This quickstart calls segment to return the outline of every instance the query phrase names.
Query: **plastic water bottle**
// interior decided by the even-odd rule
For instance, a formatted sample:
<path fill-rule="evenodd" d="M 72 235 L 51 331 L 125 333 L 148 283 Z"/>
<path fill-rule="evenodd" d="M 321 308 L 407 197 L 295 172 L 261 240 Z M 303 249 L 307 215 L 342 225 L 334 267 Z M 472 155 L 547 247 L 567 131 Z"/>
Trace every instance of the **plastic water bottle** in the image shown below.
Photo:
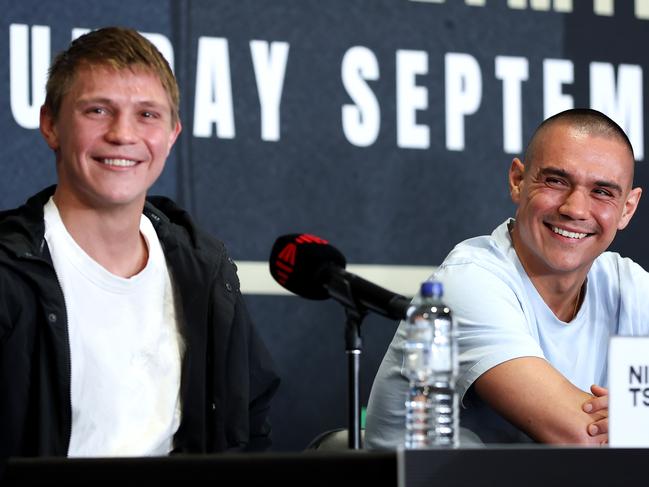
<path fill-rule="evenodd" d="M 457 447 L 459 431 L 457 397 L 455 386 L 457 371 L 457 347 L 454 324 L 450 309 L 442 302 L 443 288 L 441 282 L 427 281 L 421 284 L 419 297 L 408 310 L 406 333 L 404 369 L 410 382 L 406 403 L 406 435 L 405 448 L 416 449 L 435 447 Z"/>
<path fill-rule="evenodd" d="M 418 297 L 409 308 L 407 314 L 407 320 L 404 362 L 404 370 L 409 381 L 409 387 L 406 400 L 406 426 L 405 449 L 421 449 L 433 446 L 433 429 L 431 393 L 429 386 L 432 378 L 432 364 L 431 355 L 433 336 L 433 330 L 429 319 L 430 283 L 423 283 Z"/>

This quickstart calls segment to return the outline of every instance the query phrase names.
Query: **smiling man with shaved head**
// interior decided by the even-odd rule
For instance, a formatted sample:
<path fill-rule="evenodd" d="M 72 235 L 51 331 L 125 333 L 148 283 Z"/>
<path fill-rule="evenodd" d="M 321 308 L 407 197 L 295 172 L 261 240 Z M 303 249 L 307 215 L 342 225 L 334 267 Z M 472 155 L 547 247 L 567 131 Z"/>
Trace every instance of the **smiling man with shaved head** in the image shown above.
<path fill-rule="evenodd" d="M 432 277 L 445 283 L 445 299 L 457 318 L 460 356 L 460 371 L 457 387 L 462 403 L 462 439 L 466 444 L 472 442 L 498 443 L 530 441 L 558 444 L 605 444 L 608 440 L 607 351 L 609 338 L 614 335 L 649 335 L 649 274 L 633 261 L 607 250 L 618 231 L 627 226 L 637 208 L 642 191 L 633 187 L 634 161 L 633 149 L 624 131 L 606 115 L 592 109 L 571 109 L 549 118 L 538 127 L 528 146 L 523 161 L 515 157 L 510 167 L 508 181 L 512 200 L 517 206 L 515 217 L 501 224 L 490 236 L 473 238 L 456 246 Z M 383 361 L 373 385 L 368 409 L 366 438 L 369 447 L 390 448 L 403 443 L 407 381 L 401 372 L 405 326 L 402 322 Z"/>

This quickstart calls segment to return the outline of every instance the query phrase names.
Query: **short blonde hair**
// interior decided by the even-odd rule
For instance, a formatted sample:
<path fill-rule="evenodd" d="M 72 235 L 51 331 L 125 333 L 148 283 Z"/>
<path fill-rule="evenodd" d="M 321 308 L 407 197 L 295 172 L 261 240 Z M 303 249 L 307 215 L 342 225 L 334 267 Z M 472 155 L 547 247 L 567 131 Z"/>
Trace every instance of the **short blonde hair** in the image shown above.
<path fill-rule="evenodd" d="M 72 85 L 77 70 L 82 66 L 90 66 L 101 65 L 111 67 L 118 70 L 136 67 L 142 67 L 149 70 L 158 77 L 169 98 L 173 125 L 179 120 L 179 107 L 180 95 L 178 85 L 168 62 L 151 42 L 133 29 L 118 27 L 106 27 L 87 33 L 74 40 L 67 49 L 57 55 L 49 70 L 46 92 L 45 106 L 50 112 L 53 118 L 57 118 L 63 98 Z"/>

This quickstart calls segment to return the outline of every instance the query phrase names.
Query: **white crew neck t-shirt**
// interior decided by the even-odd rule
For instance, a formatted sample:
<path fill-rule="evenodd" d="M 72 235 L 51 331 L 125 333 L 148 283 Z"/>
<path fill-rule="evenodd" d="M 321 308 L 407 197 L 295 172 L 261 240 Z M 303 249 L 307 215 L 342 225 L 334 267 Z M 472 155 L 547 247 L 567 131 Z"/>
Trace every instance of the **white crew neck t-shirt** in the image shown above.
<path fill-rule="evenodd" d="M 167 455 L 173 448 L 173 437 L 180 423 L 180 404 L 179 397 L 182 343 L 178 333 L 171 280 L 157 235 L 150 221 L 142 214 L 140 228 L 148 246 L 148 262 L 141 272 L 130 278 L 117 277 L 95 261 L 76 243 L 63 224 L 54 202 L 51 198 L 44 207 L 45 235 L 66 302 L 71 358 L 71 385 L 72 429 L 68 456 L 130 456 Z"/>

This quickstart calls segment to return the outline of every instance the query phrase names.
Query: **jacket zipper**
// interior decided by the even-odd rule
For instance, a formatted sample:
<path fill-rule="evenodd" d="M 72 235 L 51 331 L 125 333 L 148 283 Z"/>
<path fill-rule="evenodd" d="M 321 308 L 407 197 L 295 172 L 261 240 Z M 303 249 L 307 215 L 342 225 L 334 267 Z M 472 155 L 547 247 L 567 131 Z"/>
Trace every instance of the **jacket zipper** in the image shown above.
<path fill-rule="evenodd" d="M 23 258 L 44 264 L 48 266 L 54 274 L 60 296 L 64 305 L 65 315 L 65 323 L 64 329 L 67 346 L 67 352 L 65 355 L 65 365 L 67 370 L 68 386 L 68 412 L 66 428 L 66 432 L 67 442 L 64 454 L 68 455 L 71 437 L 72 423 L 72 394 L 71 357 L 71 346 L 69 332 L 69 327 L 67 311 L 68 307 L 61 283 L 57 274 L 51 261 L 42 257 L 37 256 L 30 252 L 27 252 L 22 255 Z M 44 237 L 40 245 L 41 254 L 46 242 Z"/>

